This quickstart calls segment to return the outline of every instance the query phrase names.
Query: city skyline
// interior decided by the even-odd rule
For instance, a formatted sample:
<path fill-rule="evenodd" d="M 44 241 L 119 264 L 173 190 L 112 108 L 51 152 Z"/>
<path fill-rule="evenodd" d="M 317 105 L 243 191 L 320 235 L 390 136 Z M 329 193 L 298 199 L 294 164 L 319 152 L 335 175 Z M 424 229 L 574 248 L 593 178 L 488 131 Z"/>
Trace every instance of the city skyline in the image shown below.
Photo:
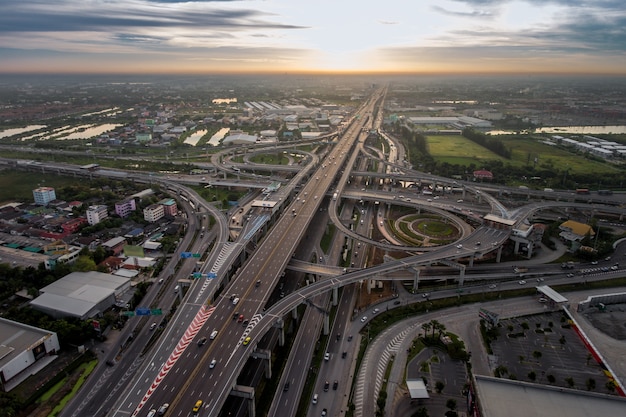
<path fill-rule="evenodd" d="M 336 2 L 321 0 L 314 2 L 280 0 L 254 1 L 205 0 L 188 2 L 177 0 L 61 0 L 53 2 L 43 0 L 7 1 L 0 3 L 0 73 L 356 73 L 512 73 L 626 74 L 626 10 L 620 0 L 573 1 L 569 0 L 449 0 L 412 2 L 393 0 L 366 5 L 354 0 Z"/>

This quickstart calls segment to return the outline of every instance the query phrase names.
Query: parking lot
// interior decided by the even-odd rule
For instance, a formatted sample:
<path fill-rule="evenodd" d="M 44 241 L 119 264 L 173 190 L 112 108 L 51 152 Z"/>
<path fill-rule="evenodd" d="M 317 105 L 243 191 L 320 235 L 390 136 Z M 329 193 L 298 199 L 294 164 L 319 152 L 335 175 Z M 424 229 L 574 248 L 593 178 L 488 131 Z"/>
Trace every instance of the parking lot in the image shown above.
<path fill-rule="evenodd" d="M 492 344 L 493 355 L 491 359 L 496 375 L 506 378 L 578 389 L 587 389 L 591 386 L 593 392 L 610 393 L 605 384 L 609 381 L 603 372 L 603 368 L 593 358 L 576 333 L 569 325 L 563 312 L 554 311 L 535 315 L 519 317 L 500 321 L 499 326 L 500 334 Z"/>

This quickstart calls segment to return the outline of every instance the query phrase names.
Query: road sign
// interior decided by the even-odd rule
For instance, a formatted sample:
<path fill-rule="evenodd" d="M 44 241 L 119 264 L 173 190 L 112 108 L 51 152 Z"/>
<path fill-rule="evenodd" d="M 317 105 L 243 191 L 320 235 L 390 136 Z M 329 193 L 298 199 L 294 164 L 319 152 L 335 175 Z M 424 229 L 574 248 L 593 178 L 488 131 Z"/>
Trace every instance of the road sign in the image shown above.
<path fill-rule="evenodd" d="M 193 254 L 190 252 L 181 252 L 181 253 L 180 257 L 183 258 L 191 258 Z"/>
<path fill-rule="evenodd" d="M 130 317 L 135 316 L 135 312 L 133 311 L 124 311 L 120 313 L 122 314 L 121 315 Z"/>
<path fill-rule="evenodd" d="M 217 274 L 212 272 L 208 272 L 210 273 L 207 273 L 207 279 L 212 279 L 217 277 Z"/>
<path fill-rule="evenodd" d="M 155 309 L 151 309 L 151 315 L 162 315 L 162 310 L 159 308 Z"/>
<path fill-rule="evenodd" d="M 193 272 L 195 273 L 192 273 L 193 278 L 200 278 L 202 277 L 202 273 L 198 272 Z"/>
<path fill-rule="evenodd" d="M 138 308 L 135 310 L 135 314 L 138 316 L 146 316 L 150 315 L 150 309 L 148 308 Z"/>
<path fill-rule="evenodd" d="M 200 258 L 201 256 L 201 254 L 197 253 L 193 253 L 192 256 L 194 258 Z"/>

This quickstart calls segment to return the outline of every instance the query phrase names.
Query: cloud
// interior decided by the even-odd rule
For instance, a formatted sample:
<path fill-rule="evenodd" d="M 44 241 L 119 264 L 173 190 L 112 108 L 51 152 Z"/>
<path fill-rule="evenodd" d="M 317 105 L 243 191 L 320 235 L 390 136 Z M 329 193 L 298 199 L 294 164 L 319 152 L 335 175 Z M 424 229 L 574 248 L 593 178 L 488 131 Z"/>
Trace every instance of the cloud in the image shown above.
<path fill-rule="evenodd" d="M 379 23 L 383 25 L 396 25 L 400 23 L 396 21 L 394 21 L 378 20 L 378 24 Z"/>
<path fill-rule="evenodd" d="M 229 28 L 234 30 L 239 28 L 276 29 L 299 29 L 303 27 L 267 20 L 273 15 L 254 9 L 218 9 L 213 4 L 233 3 L 224 1 L 196 2 L 173 2 L 125 1 L 113 0 L 104 4 L 99 2 L 74 0 L 60 0 L 56 2 L 35 1 L 31 2 L 0 2 L 0 32 L 93 31 L 114 28 L 140 28 L 144 27 L 161 28 L 181 27 L 192 28 Z"/>
<path fill-rule="evenodd" d="M 463 17 L 491 17 L 495 14 L 491 11 L 487 10 L 473 10 L 465 12 L 466 11 L 455 11 L 449 10 L 439 6 L 434 5 L 436 6 L 432 6 L 432 10 L 443 14 L 448 16 Z"/>

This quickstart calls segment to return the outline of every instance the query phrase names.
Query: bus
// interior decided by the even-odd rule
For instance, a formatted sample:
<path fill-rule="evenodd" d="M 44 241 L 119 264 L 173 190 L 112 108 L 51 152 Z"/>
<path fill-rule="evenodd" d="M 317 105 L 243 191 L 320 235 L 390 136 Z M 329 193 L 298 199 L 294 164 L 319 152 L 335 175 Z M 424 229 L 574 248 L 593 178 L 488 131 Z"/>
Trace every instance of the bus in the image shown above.
<path fill-rule="evenodd" d="M 580 194 L 585 195 L 590 194 L 589 189 L 585 188 L 579 188 L 581 189 L 576 189 L 576 194 Z"/>
<path fill-rule="evenodd" d="M 601 195 L 606 195 L 608 196 L 613 195 L 613 191 L 611 190 L 598 190 L 598 194 Z"/>

